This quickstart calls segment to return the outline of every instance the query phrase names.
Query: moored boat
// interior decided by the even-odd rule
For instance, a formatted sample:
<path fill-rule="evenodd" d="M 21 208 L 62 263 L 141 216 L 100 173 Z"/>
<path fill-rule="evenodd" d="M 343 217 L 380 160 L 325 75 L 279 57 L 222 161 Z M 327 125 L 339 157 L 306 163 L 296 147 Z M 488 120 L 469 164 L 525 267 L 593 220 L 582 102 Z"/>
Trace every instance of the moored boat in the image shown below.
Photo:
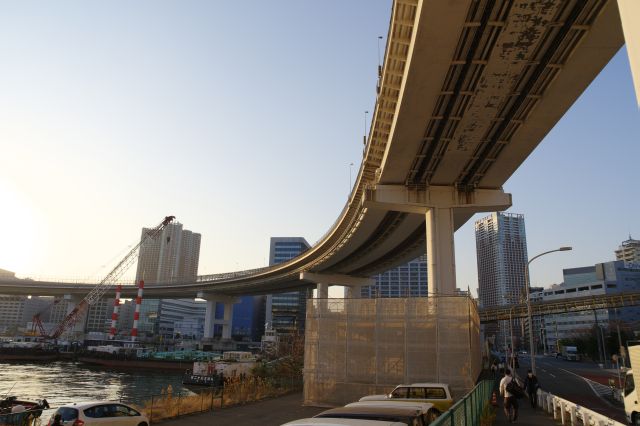
<path fill-rule="evenodd" d="M 23 400 L 19 400 L 14 396 L 9 396 L 0 401 L 0 425 L 4 426 L 5 425 L 31 425 L 34 421 L 42 415 L 43 410 L 48 409 L 49 405 L 46 399 L 36 402 Z"/>

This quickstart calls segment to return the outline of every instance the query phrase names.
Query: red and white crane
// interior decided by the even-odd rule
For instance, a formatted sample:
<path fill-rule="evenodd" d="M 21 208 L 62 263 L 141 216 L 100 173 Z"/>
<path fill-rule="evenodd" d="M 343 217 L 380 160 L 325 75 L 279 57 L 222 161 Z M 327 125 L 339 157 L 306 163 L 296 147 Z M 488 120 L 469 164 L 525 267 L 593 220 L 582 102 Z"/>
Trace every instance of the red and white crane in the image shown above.
<path fill-rule="evenodd" d="M 147 231 L 145 235 L 138 244 L 133 247 L 111 272 L 106 275 L 102 281 L 93 288 L 57 326 L 48 337 L 53 339 L 57 339 L 66 331 L 74 326 L 78 319 L 90 306 L 94 304 L 102 298 L 106 292 L 114 286 L 119 278 L 129 269 L 136 260 L 137 255 L 140 249 L 149 242 L 156 239 L 162 232 L 166 226 L 170 224 L 175 218 L 175 216 L 166 216 L 162 222 L 155 227 Z M 40 332 L 44 334 L 44 329 L 39 326 Z"/>

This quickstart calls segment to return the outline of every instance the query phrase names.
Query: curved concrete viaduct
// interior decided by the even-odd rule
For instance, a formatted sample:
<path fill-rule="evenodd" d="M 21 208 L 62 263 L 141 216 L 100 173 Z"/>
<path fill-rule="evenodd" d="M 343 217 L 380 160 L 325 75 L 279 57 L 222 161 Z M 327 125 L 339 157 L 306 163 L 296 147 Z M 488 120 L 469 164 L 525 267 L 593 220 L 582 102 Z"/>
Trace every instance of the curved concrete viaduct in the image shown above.
<path fill-rule="evenodd" d="M 455 269 L 453 233 L 476 212 L 508 209 L 512 198 L 501 190 L 504 183 L 535 148 L 625 42 L 616 1 L 608 0 L 396 0 L 393 4 L 384 59 L 370 131 L 359 172 L 347 204 L 332 227 L 311 249 L 290 261 L 272 267 L 199 277 L 196 283 L 146 285 L 146 296 L 181 297 L 215 293 L 228 296 L 281 292 L 318 284 L 360 285 L 369 282 L 366 278 L 428 252 L 430 293 L 450 294 L 455 291 Z M 63 294 L 86 291 L 82 287 L 42 282 L 2 282 L 0 293 L 27 294 Z M 124 297 L 133 295 L 133 287 L 123 290 Z"/>

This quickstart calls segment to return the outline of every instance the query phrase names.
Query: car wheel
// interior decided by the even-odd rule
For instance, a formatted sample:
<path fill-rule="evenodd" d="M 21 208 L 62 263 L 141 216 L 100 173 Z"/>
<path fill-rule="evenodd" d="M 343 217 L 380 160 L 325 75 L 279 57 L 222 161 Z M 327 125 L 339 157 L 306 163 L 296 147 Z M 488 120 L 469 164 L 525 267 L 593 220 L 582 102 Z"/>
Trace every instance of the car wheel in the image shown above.
<path fill-rule="evenodd" d="M 440 413 L 438 410 L 432 409 L 433 410 L 429 410 L 427 414 L 427 419 L 429 423 L 431 423 L 433 422 L 439 417 Z"/>
<path fill-rule="evenodd" d="M 139 426 L 148 426 L 146 422 L 142 422 L 137 425 Z"/>

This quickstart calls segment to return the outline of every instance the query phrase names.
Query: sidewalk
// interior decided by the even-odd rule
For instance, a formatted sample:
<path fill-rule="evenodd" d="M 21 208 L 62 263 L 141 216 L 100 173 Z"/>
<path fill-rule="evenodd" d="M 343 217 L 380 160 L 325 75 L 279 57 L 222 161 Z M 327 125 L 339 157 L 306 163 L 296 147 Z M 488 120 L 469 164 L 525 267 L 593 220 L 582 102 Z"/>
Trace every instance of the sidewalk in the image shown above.
<path fill-rule="evenodd" d="M 527 397 L 518 400 L 519 408 L 518 418 L 515 423 L 510 423 L 505 415 L 502 403 L 502 398 L 499 398 L 499 405 L 496 409 L 496 419 L 493 426 L 521 425 L 525 426 L 552 425 L 560 424 L 555 422 L 552 416 L 546 413 L 541 409 L 532 409 Z"/>
<path fill-rule="evenodd" d="M 296 419 L 311 417 L 327 409 L 326 408 L 308 407 L 302 406 L 303 398 L 301 392 L 280 397 L 238 406 L 233 406 L 200 414 L 192 415 L 164 421 L 153 422 L 153 424 L 160 424 L 164 426 L 182 425 L 197 426 L 222 426 L 235 425 L 258 426 L 278 426 Z"/>

